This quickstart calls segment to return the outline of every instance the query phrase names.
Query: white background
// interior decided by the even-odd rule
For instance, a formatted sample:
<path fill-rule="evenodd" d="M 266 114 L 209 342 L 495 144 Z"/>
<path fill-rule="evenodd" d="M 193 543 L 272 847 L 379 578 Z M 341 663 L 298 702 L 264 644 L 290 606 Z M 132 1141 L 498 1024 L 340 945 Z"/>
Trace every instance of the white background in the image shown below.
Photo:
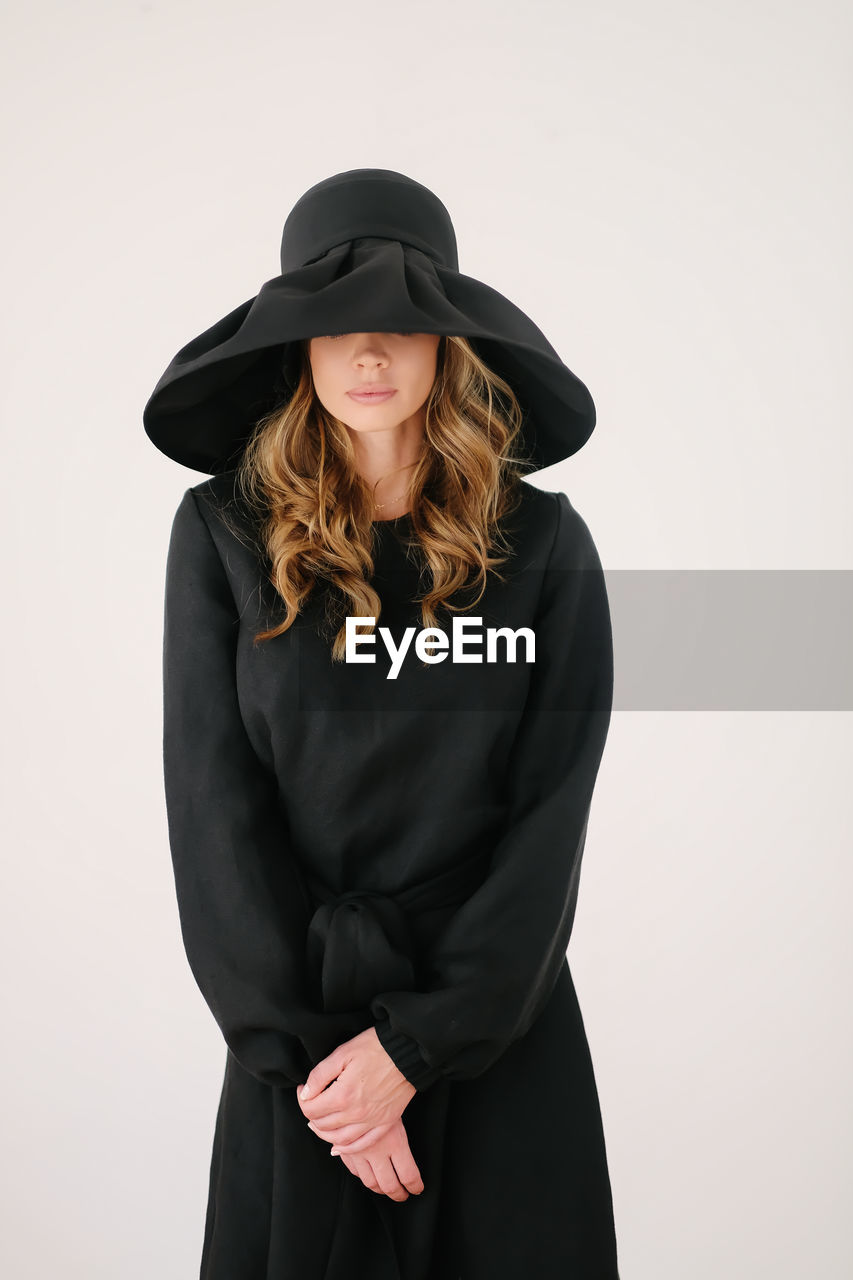
<path fill-rule="evenodd" d="M 203 1 L 9 3 L 2 18 L 4 293 L 2 308 L 5 654 L 1 1271 L 14 1280 L 185 1280 L 197 1274 L 212 1133 L 225 1047 L 184 961 L 171 875 L 160 764 L 162 589 L 170 520 L 185 488 L 204 479 L 161 456 L 142 433 L 141 409 L 176 350 L 276 276 L 283 219 L 304 189 L 335 172 L 360 166 L 397 168 L 434 189 L 454 217 L 462 272 L 485 280 L 526 310 L 595 395 L 599 426 L 580 455 L 536 478 L 544 488 L 565 489 L 591 528 L 606 568 L 853 568 L 851 564 L 851 13 L 844 3 L 525 0 L 288 4 Z M 570 956 L 596 1068 L 609 1152 L 622 1280 L 841 1280 L 851 1268 L 850 713 L 615 713 L 596 793 Z"/>

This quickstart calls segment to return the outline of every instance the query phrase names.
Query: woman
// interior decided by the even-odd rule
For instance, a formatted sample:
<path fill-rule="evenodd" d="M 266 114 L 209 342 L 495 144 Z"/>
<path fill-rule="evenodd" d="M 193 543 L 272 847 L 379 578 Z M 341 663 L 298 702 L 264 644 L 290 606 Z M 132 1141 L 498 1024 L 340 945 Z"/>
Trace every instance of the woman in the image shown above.
<path fill-rule="evenodd" d="M 590 394 L 525 315 L 488 286 L 459 274 L 451 218 L 431 191 L 391 170 L 352 170 L 315 185 L 286 219 L 280 277 L 177 353 L 145 408 L 146 432 L 168 456 L 213 476 L 186 491 L 175 515 L 167 563 L 164 647 L 164 763 L 170 840 L 183 936 L 191 969 L 229 1047 L 214 1137 L 201 1269 L 202 1280 L 425 1280 L 618 1278 L 610 1186 L 596 1085 L 567 959 L 591 799 L 610 721 L 613 671 L 609 610 L 601 566 L 590 532 L 565 495 L 527 485 L 522 473 L 567 457 L 583 445 L 596 422 Z"/>

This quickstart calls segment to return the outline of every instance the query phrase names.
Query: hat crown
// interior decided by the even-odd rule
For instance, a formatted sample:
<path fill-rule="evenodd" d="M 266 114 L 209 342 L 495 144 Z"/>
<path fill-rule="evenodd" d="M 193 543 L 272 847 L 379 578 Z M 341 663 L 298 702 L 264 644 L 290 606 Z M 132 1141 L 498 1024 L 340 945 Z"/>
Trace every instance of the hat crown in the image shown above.
<path fill-rule="evenodd" d="M 285 221 L 281 247 L 281 269 L 283 274 L 307 265 L 341 243 L 358 238 L 373 237 L 401 241 L 423 252 L 436 264 L 458 270 L 458 256 L 455 232 L 448 210 L 431 190 L 407 176 L 392 170 L 363 168 L 346 171 L 321 181 L 304 193 L 296 203 Z"/>

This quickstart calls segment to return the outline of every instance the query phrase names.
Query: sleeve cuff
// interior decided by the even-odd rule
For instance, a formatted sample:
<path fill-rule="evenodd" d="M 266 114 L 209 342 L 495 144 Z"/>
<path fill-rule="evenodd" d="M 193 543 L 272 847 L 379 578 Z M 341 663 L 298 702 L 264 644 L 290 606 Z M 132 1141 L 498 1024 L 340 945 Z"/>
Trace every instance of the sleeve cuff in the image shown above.
<path fill-rule="evenodd" d="M 401 1072 L 418 1091 L 426 1090 L 441 1077 L 442 1073 L 440 1069 L 429 1065 L 421 1054 L 416 1042 L 411 1038 L 394 1030 L 388 1018 L 384 1017 L 377 1020 L 374 1025 L 380 1042 Z"/>

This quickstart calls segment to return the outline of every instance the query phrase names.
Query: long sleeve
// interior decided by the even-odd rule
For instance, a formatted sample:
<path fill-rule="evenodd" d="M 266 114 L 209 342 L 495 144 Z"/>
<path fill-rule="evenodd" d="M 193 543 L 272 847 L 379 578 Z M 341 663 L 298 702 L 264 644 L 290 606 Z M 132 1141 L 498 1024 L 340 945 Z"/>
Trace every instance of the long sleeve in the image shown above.
<path fill-rule="evenodd" d="M 494 850 L 486 880 L 451 918 L 427 958 L 425 990 L 381 992 L 370 1002 L 379 1039 L 400 1070 L 420 1090 L 442 1077 L 463 1080 L 482 1074 L 532 1024 L 551 995 L 565 959 L 576 908 L 580 870 L 593 791 L 609 727 L 613 692 L 613 657 L 610 612 L 601 563 L 588 528 L 564 494 L 559 493 L 555 536 L 544 574 L 535 627 L 536 657 L 524 711 L 513 743 L 507 779 L 508 803 L 505 825 Z"/>
<path fill-rule="evenodd" d="M 245 731 L 238 700 L 235 667 L 239 616 L 221 559 L 192 490 L 187 490 L 174 517 L 167 560 L 163 652 L 163 758 L 169 837 L 184 946 L 193 975 L 233 1054 L 246 1070 L 267 1084 L 286 1087 L 303 1082 L 315 1062 L 354 1032 L 352 1019 L 336 1018 L 315 1009 L 305 993 L 305 934 L 310 912 L 303 887 L 289 850 L 287 826 L 274 777 L 258 758 Z"/>

